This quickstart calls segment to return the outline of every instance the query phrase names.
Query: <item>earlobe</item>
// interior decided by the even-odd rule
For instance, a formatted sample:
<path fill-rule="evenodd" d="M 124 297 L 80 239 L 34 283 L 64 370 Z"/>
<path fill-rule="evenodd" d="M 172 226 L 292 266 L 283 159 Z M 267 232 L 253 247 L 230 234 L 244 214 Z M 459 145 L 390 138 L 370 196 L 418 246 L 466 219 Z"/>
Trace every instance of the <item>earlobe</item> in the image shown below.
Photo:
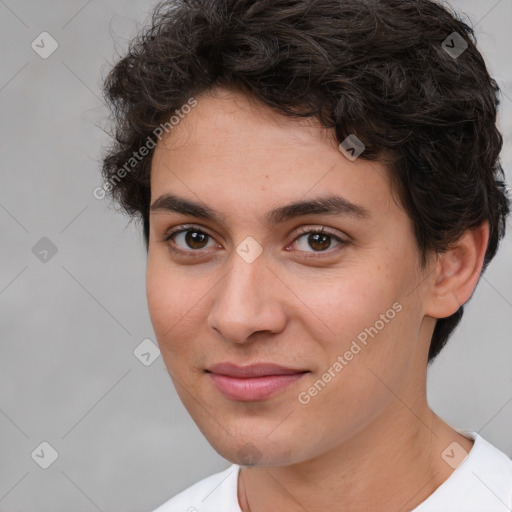
<path fill-rule="evenodd" d="M 485 221 L 480 225 L 473 229 L 465 231 L 463 235 L 445 252 L 437 255 L 435 274 L 435 279 L 432 285 L 430 294 L 427 301 L 426 315 L 436 318 L 445 318 L 453 314 L 465 303 L 469 300 L 478 282 L 481 273 L 489 236 L 489 223 Z"/>

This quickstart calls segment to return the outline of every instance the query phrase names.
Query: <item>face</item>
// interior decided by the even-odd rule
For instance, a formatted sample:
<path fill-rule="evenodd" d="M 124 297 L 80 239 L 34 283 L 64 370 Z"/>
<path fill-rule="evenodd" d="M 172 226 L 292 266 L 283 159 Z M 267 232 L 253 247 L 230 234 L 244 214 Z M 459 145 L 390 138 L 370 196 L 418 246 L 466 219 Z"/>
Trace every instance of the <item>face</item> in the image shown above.
<path fill-rule="evenodd" d="M 150 315 L 163 358 L 182 402 L 211 445 L 226 459 L 241 464 L 283 465 L 306 461 L 334 449 L 386 413 L 394 399 L 388 388 L 404 395 L 418 391 L 418 374 L 423 374 L 430 335 L 424 324 L 424 281 L 428 269 L 421 269 L 410 218 L 394 198 L 384 164 L 357 159 L 351 162 L 339 149 L 332 134 L 313 121 L 286 118 L 243 96 L 221 89 L 197 98 L 197 105 L 158 143 L 152 159 L 150 233 L 146 280 Z M 243 368 L 259 363 L 277 364 L 293 373 L 277 376 L 275 369 L 261 369 L 259 377 L 247 378 L 223 376 L 212 366 L 228 362 Z"/>

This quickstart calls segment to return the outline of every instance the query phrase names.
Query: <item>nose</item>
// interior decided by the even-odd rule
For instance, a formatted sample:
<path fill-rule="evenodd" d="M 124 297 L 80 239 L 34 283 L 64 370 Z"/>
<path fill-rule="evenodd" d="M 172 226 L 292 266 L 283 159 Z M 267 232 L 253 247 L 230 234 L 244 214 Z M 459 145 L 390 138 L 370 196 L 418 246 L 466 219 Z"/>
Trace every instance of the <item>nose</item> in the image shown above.
<path fill-rule="evenodd" d="M 226 340 L 240 344 L 252 342 L 256 337 L 251 335 L 258 332 L 279 333 L 284 329 L 286 321 L 285 311 L 283 305 L 282 295 L 286 293 L 286 289 L 267 264 L 264 253 L 251 263 L 246 261 L 235 252 L 231 260 L 232 267 L 214 289 L 213 305 L 208 318 L 208 325 L 222 335 Z"/>

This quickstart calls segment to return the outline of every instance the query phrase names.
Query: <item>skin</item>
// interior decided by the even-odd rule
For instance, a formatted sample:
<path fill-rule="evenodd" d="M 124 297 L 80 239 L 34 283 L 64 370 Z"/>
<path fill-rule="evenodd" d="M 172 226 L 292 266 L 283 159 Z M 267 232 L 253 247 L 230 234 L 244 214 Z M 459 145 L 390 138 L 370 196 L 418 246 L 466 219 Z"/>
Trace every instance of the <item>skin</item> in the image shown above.
<path fill-rule="evenodd" d="M 450 252 L 430 255 L 426 268 L 421 268 L 412 223 L 390 187 L 388 172 L 383 162 L 351 161 L 340 152 L 332 133 L 320 127 L 315 120 L 286 118 L 237 92 L 218 89 L 197 97 L 198 105 L 156 146 L 151 167 L 151 203 L 168 192 L 208 206 L 221 216 L 223 223 L 169 211 L 151 211 L 146 281 L 149 311 L 162 356 L 182 402 L 213 448 L 226 459 L 243 466 L 238 483 L 239 504 L 244 512 L 346 510 L 408 511 L 423 501 L 454 472 L 440 455 L 454 440 L 469 453 L 473 442 L 457 433 L 431 410 L 426 399 L 427 353 L 436 318 L 448 317 L 470 298 L 480 274 L 488 236 L 488 223 L 464 234 Z M 228 399 L 218 391 L 204 369 L 223 360 L 244 365 L 256 362 L 270 362 L 309 371 L 298 382 L 263 401 L 247 402 Z M 266 212 L 294 201 L 326 196 L 334 193 L 368 209 L 369 218 L 316 214 L 290 219 L 273 227 L 265 223 Z M 350 347 L 358 334 L 374 324 L 397 302 L 403 307 L 308 404 L 299 403 L 298 394 L 310 388 Z M 183 233 L 165 243 L 166 234 L 184 224 L 211 235 L 191 246 Z M 238 255 L 235 249 L 250 235 L 264 250 L 251 264 Z M 347 243 L 329 237 L 324 247 L 299 231 L 322 228 Z M 241 454 L 249 451 L 254 457 L 251 466 Z"/>

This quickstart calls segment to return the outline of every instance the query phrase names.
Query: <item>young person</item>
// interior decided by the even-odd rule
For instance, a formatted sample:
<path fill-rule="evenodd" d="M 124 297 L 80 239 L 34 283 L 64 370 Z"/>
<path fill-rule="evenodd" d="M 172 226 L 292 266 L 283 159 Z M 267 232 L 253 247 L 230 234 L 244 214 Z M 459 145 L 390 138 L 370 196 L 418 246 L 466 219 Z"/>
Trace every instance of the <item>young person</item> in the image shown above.
<path fill-rule="evenodd" d="M 115 142 L 103 158 L 104 189 L 131 215 L 141 218 L 148 255 L 146 281 L 150 315 L 165 364 L 182 402 L 211 445 L 232 466 L 193 485 L 158 508 L 158 512 L 205 511 L 219 512 L 320 511 L 504 512 L 512 507 L 512 460 L 477 434 L 447 424 L 430 409 L 426 397 L 427 365 L 438 355 L 461 318 L 464 308 L 504 234 L 509 205 L 499 155 L 503 140 L 495 124 L 499 90 L 476 47 L 472 30 L 454 13 L 430 0 L 371 0 L 183 0 L 158 4 L 150 27 L 137 37 L 106 79 L 105 90 L 114 112 Z"/>

